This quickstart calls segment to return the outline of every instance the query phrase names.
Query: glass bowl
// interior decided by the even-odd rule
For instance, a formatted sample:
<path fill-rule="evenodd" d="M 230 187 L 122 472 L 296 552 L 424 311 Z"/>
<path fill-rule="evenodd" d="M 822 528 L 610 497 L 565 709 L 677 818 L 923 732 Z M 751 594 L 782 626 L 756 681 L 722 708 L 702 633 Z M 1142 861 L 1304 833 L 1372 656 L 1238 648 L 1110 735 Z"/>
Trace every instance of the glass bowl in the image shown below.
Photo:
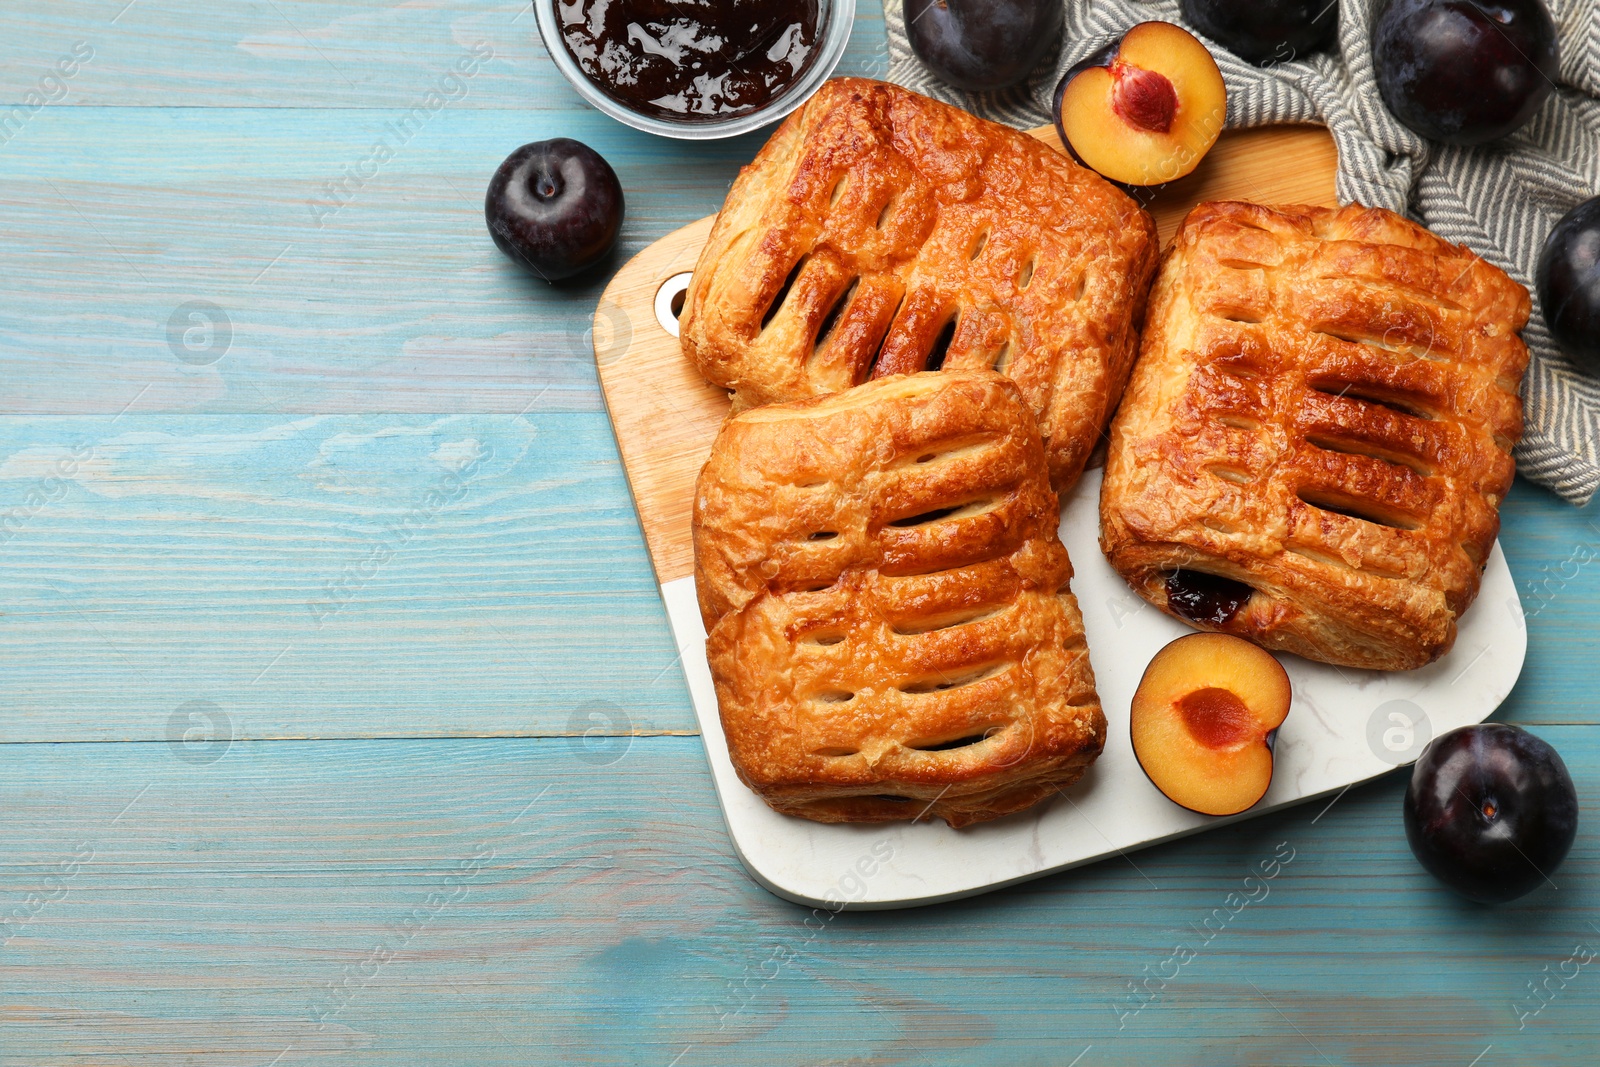
<path fill-rule="evenodd" d="M 829 78 L 842 57 L 853 26 L 856 0 L 822 0 L 819 11 L 821 40 L 815 59 L 797 80 L 761 108 L 729 118 L 708 120 L 675 120 L 640 114 L 608 95 L 588 78 L 562 42 L 556 10 L 557 0 L 533 0 L 542 41 L 556 67 L 586 102 L 614 119 L 641 131 L 675 139 L 704 140 L 725 138 L 747 133 L 779 120 L 800 106 Z"/>

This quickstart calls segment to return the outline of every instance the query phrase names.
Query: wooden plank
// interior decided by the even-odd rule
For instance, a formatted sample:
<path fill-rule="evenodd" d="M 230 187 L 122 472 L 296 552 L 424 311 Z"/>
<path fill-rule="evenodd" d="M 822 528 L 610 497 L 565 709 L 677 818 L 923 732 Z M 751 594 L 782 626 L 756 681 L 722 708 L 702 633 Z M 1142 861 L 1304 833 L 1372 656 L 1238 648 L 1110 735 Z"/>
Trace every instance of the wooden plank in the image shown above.
<path fill-rule="evenodd" d="M 44 111 L 0 155 L 0 413 L 111 414 L 161 411 L 298 415 L 361 411 L 441 414 L 603 410 L 594 383 L 590 322 L 606 273 L 557 288 L 508 262 L 487 237 L 482 192 L 503 156 L 526 141 L 564 134 L 589 142 L 614 164 L 627 188 L 628 214 L 615 264 L 684 222 L 713 210 L 733 173 L 760 146 L 758 137 L 664 153 L 661 142 L 594 113 L 445 110 L 329 215 L 326 185 L 364 158 L 389 115 L 373 111 L 66 108 Z M 183 361 L 174 353 L 167 330 L 181 305 L 198 300 L 216 304 L 228 318 L 232 338 L 213 363 Z"/>
<path fill-rule="evenodd" d="M 185 762 L 163 745 L 0 746 L 0 805 L 7 814 L 0 900 L 12 920 L 0 937 L 0 1062 L 18 1063 L 249 1065 L 348 1062 L 415 1065 L 561 1063 L 719 1065 L 840 1063 L 1046 1064 L 1115 1065 L 1169 1063 L 1380 1064 L 1463 1067 L 1493 1043 L 1492 1062 L 1588 1067 L 1600 988 L 1586 968 L 1520 1029 L 1513 1009 L 1580 944 L 1600 941 L 1589 923 L 1600 845 L 1585 833 L 1549 888 L 1500 910 L 1464 905 L 1435 885 L 1410 856 L 1399 823 L 1401 775 L 1349 792 L 1325 813 L 1310 805 L 977 899 L 911 913 L 814 913 L 778 901 L 748 881 L 729 850 L 697 739 L 648 738 L 582 759 L 568 740 L 235 744 L 212 763 Z M 1546 727 L 1592 797 L 1600 729 Z M 1273 880 L 1259 882 L 1261 862 L 1292 855 Z M 1155 998 L 1141 1005 L 1127 987 L 1148 980 Z M 1181 966 L 1165 963 L 1179 944 L 1196 954 Z"/>
<path fill-rule="evenodd" d="M 472 47 L 487 43 L 495 56 L 474 74 L 451 106 L 530 113 L 560 111 L 576 114 L 588 110 L 550 62 L 539 35 L 530 0 L 501 0 L 495 3 L 399 2 L 353 4 L 342 0 L 276 0 L 263 4 L 198 5 L 180 0 L 53 0 L 49 3 L 0 7 L 0 69 L 7 72 L 0 99 L 16 103 L 80 40 L 94 53 L 66 83 L 66 95 L 50 107 L 93 106 L 244 107 L 405 109 L 419 102 Z M 844 70 L 881 74 L 886 70 L 881 10 L 871 2 L 859 4 L 856 26 L 842 65 Z"/>
<path fill-rule="evenodd" d="M 232 737 L 425 736 L 561 733 L 591 729 L 596 706 L 605 728 L 647 731 L 692 729 L 682 676 L 601 415 L 458 416 L 167 417 L 0 419 L 0 678 L 0 741 L 163 740 L 179 710 L 197 700 L 216 706 Z"/>
<path fill-rule="evenodd" d="M 663 328 L 656 315 L 656 294 L 674 277 L 691 270 L 714 220 L 704 219 L 674 231 L 634 257 L 614 276 L 597 305 L 593 332 L 599 376 L 657 577 L 662 584 L 693 573 L 689 526 L 693 484 L 729 406 L 724 391 L 706 384 L 683 358 L 676 335 Z M 1265 203 L 1335 204 L 1334 175 L 1338 158 L 1331 136 L 1321 127 L 1276 127 L 1225 133 L 1193 174 L 1160 190 L 1149 203 L 1163 241 L 1169 240 L 1186 213 L 1202 200 L 1239 198 Z M 1052 127 L 1041 127 L 1033 135 L 1062 150 Z"/>

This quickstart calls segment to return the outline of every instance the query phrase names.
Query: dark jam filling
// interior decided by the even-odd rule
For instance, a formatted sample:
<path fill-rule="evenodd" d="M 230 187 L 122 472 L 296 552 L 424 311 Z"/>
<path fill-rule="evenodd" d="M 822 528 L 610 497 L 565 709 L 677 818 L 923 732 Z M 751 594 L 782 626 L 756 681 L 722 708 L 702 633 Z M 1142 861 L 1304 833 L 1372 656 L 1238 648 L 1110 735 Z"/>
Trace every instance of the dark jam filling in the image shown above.
<path fill-rule="evenodd" d="M 1249 585 L 1230 579 L 1191 570 L 1177 570 L 1166 578 L 1166 587 L 1169 607 L 1177 614 L 1193 622 L 1220 626 L 1226 624 L 1250 598 L 1254 590 Z"/>
<path fill-rule="evenodd" d="M 608 95 L 636 112 L 654 117 L 690 121 L 720 120 L 760 109 L 797 80 L 815 58 L 818 44 L 819 0 L 557 0 L 564 45 L 588 78 Z"/>

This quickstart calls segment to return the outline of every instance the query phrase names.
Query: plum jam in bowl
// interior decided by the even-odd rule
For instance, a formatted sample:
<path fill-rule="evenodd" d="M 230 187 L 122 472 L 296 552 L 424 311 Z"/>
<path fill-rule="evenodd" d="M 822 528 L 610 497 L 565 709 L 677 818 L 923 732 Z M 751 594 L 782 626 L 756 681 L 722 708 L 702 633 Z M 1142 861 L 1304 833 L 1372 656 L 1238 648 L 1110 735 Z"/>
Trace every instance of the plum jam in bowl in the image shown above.
<path fill-rule="evenodd" d="M 725 138 L 753 131 L 781 119 L 808 99 L 830 75 L 843 55 L 854 19 L 855 0 L 534 0 L 542 40 L 554 63 L 582 97 L 600 111 L 636 129 L 666 137 L 695 140 Z"/>

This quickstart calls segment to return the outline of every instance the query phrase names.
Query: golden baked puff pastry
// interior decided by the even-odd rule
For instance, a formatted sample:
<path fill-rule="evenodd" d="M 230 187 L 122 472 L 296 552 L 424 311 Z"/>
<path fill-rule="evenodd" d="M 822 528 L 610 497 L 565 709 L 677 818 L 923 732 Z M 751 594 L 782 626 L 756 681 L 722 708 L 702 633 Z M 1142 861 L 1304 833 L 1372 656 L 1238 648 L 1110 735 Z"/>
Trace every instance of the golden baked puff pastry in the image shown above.
<path fill-rule="evenodd" d="M 1022 810 L 1078 779 L 1102 749 L 1106 728 L 1087 653 L 1080 611 L 1068 586 L 1071 564 L 1056 534 L 1058 511 L 1036 425 L 1013 384 L 990 371 L 888 377 L 828 398 L 750 409 L 727 421 L 698 480 L 693 521 L 697 591 L 708 638 L 707 650 L 732 763 L 745 783 L 779 812 L 824 822 L 941 819 L 956 827 Z"/>
<path fill-rule="evenodd" d="M 833 393 L 873 378 L 930 369 L 994 368 L 1016 381 L 1043 431 L 1053 483 L 1061 491 L 1074 484 L 1116 405 L 1137 347 L 1137 333 L 1157 249 L 1154 221 L 1136 203 L 1102 178 L 1034 138 L 892 85 L 860 79 L 831 80 L 783 125 L 735 181 L 692 275 L 679 325 L 682 348 L 709 381 L 734 392 L 736 409 Z"/>
<path fill-rule="evenodd" d="M 1219 630 L 1323 662 L 1394 671 L 1426 665 L 1452 647 L 1458 618 L 1474 598 L 1499 526 L 1498 507 L 1515 474 L 1510 451 L 1523 432 L 1519 384 L 1529 356 L 1518 334 L 1530 314 L 1529 294 L 1500 270 L 1391 212 L 1362 208 L 1271 207 L 1225 202 L 1201 204 L 1188 215 L 1157 274 L 1139 360 L 1113 427 L 1101 500 L 1102 546 L 1113 567 L 1149 602 L 1204 629 Z"/>

